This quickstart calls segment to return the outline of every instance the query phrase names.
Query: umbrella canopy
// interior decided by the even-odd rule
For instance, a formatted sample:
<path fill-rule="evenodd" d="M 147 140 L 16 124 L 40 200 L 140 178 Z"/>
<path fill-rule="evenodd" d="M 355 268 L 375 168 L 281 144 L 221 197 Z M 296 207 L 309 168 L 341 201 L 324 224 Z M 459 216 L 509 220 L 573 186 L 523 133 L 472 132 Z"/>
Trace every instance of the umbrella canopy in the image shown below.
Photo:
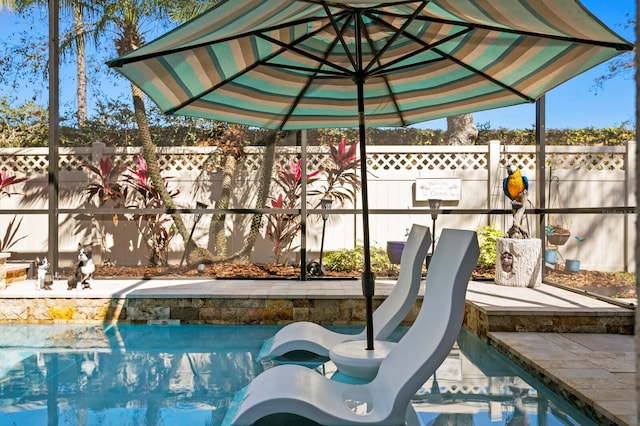
<path fill-rule="evenodd" d="M 372 349 L 371 310 L 374 282 L 370 261 L 367 186 L 365 168 L 365 127 L 403 126 L 447 116 L 535 101 L 542 94 L 576 75 L 621 53 L 632 49 L 632 45 L 607 28 L 575 0 L 479 0 L 387 1 L 355 0 L 223 0 L 207 12 L 134 51 L 108 63 L 144 91 L 165 113 L 195 116 L 279 130 L 359 126 L 362 181 L 364 267 L 363 290 L 367 300 L 368 349 Z"/>

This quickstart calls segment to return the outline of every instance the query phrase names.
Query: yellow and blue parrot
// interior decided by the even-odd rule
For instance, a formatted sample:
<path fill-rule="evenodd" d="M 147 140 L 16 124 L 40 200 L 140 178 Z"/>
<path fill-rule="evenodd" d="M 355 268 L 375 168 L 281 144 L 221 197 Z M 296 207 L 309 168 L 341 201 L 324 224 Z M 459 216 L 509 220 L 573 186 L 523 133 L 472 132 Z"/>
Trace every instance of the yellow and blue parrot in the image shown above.
<path fill-rule="evenodd" d="M 528 178 L 522 175 L 519 169 L 513 165 L 508 165 L 507 168 L 508 176 L 503 179 L 503 190 L 505 194 L 512 202 L 512 211 L 514 215 L 522 205 L 522 195 L 527 193 L 529 185 Z"/>

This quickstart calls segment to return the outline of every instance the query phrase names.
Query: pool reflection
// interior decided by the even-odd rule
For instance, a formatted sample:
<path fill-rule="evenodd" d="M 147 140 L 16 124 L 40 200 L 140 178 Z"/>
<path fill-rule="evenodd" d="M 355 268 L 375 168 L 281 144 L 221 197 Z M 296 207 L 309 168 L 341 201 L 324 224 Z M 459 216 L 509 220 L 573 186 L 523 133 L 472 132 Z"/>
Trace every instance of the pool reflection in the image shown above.
<path fill-rule="evenodd" d="M 0 424 L 25 425 L 219 425 L 236 392 L 248 384 L 264 367 L 255 360 L 262 342 L 278 330 L 272 326 L 200 326 L 112 325 L 80 326 L 54 325 L 2 325 L 0 331 Z M 424 425 L 451 424 L 590 424 L 587 420 L 558 397 L 527 377 L 525 373 L 464 330 L 448 358 L 416 395 L 413 403 Z M 328 362 L 318 370 L 329 376 L 335 373 L 335 366 Z M 399 338 L 404 330 L 399 330 L 394 337 Z"/>

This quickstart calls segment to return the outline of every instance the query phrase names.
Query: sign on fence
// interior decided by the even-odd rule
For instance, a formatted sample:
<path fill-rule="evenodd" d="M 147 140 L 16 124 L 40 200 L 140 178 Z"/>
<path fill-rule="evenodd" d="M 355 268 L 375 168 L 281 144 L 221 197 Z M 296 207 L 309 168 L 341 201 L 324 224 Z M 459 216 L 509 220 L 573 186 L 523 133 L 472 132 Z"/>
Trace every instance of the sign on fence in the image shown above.
<path fill-rule="evenodd" d="M 461 197 L 461 179 L 457 178 L 438 178 L 434 179 L 422 178 L 418 178 L 416 181 L 416 201 L 427 201 L 431 199 L 437 199 L 445 201 L 459 201 Z"/>

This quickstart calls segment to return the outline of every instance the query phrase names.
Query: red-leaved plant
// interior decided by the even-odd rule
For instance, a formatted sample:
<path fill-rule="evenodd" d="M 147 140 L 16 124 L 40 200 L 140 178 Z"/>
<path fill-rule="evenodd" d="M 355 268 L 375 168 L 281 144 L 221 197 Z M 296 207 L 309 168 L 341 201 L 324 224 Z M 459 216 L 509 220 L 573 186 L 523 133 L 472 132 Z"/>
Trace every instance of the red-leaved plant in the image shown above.
<path fill-rule="evenodd" d="M 158 192 L 154 189 L 148 174 L 147 166 L 144 160 L 138 155 L 135 165 L 130 167 L 120 162 L 113 162 L 108 158 L 101 159 L 98 167 L 85 163 L 85 168 L 95 175 L 95 180 L 83 188 L 89 202 L 96 198 L 98 202 L 98 206 L 102 206 L 109 201 L 113 202 L 113 208 L 120 208 L 161 209 L 165 207 Z M 150 252 L 150 265 L 166 265 L 169 244 L 176 232 L 173 222 L 169 216 L 163 213 L 134 213 L 124 217 L 134 221 Z M 118 215 L 113 215 L 113 224 L 118 225 Z M 172 191 L 169 196 L 175 197 L 180 191 Z M 162 178 L 165 185 L 167 185 L 167 178 Z"/>
<path fill-rule="evenodd" d="M 284 161 L 276 162 L 276 169 L 273 181 L 281 190 L 276 197 L 271 199 L 269 207 L 279 209 L 294 209 L 299 207 L 302 185 L 302 173 L 301 160 L 290 159 L 288 163 Z M 267 216 L 267 224 L 266 233 L 272 244 L 276 264 L 282 263 L 287 264 L 291 253 L 295 248 L 293 242 L 301 226 L 299 214 L 275 213 Z M 307 174 L 307 184 L 313 183 L 321 171 L 317 170 Z"/>
<path fill-rule="evenodd" d="M 0 171 L 0 199 L 14 195 L 19 194 L 19 193 L 11 191 L 10 187 L 16 184 L 27 180 L 27 178 L 19 178 L 14 175 L 10 175 L 7 171 Z"/>
<path fill-rule="evenodd" d="M 16 215 L 10 221 L 6 229 L 4 234 L 0 240 L 0 252 L 4 252 L 7 251 L 21 240 L 27 237 L 27 235 L 25 235 L 18 237 L 17 234 L 22 222 L 22 217 L 16 224 Z M 7 171 L 0 171 L 0 200 L 3 198 L 19 194 L 18 192 L 13 192 L 10 187 L 16 184 L 27 180 L 27 177 L 19 178 L 14 175 L 10 175 Z"/>
<path fill-rule="evenodd" d="M 320 205 L 320 199 L 325 198 L 334 200 L 343 206 L 348 202 L 355 203 L 357 193 L 360 189 L 361 183 L 356 171 L 360 163 L 356 156 L 357 143 L 347 146 L 347 137 L 342 137 L 340 143 L 336 146 L 329 142 L 331 166 L 313 171 L 307 175 L 308 195 L 312 199 L 317 199 L 316 208 Z M 291 160 L 287 163 L 283 161 L 276 162 L 276 170 L 273 181 L 280 189 L 276 197 L 272 198 L 268 207 L 282 209 L 294 209 L 299 208 L 301 196 L 302 182 L 302 173 L 301 160 Z M 301 227 L 299 214 L 273 214 L 268 216 L 268 220 L 266 232 L 273 246 L 275 262 L 287 264 L 292 251 L 296 248 L 292 244 Z M 319 179 L 324 175 L 326 179 Z"/>

